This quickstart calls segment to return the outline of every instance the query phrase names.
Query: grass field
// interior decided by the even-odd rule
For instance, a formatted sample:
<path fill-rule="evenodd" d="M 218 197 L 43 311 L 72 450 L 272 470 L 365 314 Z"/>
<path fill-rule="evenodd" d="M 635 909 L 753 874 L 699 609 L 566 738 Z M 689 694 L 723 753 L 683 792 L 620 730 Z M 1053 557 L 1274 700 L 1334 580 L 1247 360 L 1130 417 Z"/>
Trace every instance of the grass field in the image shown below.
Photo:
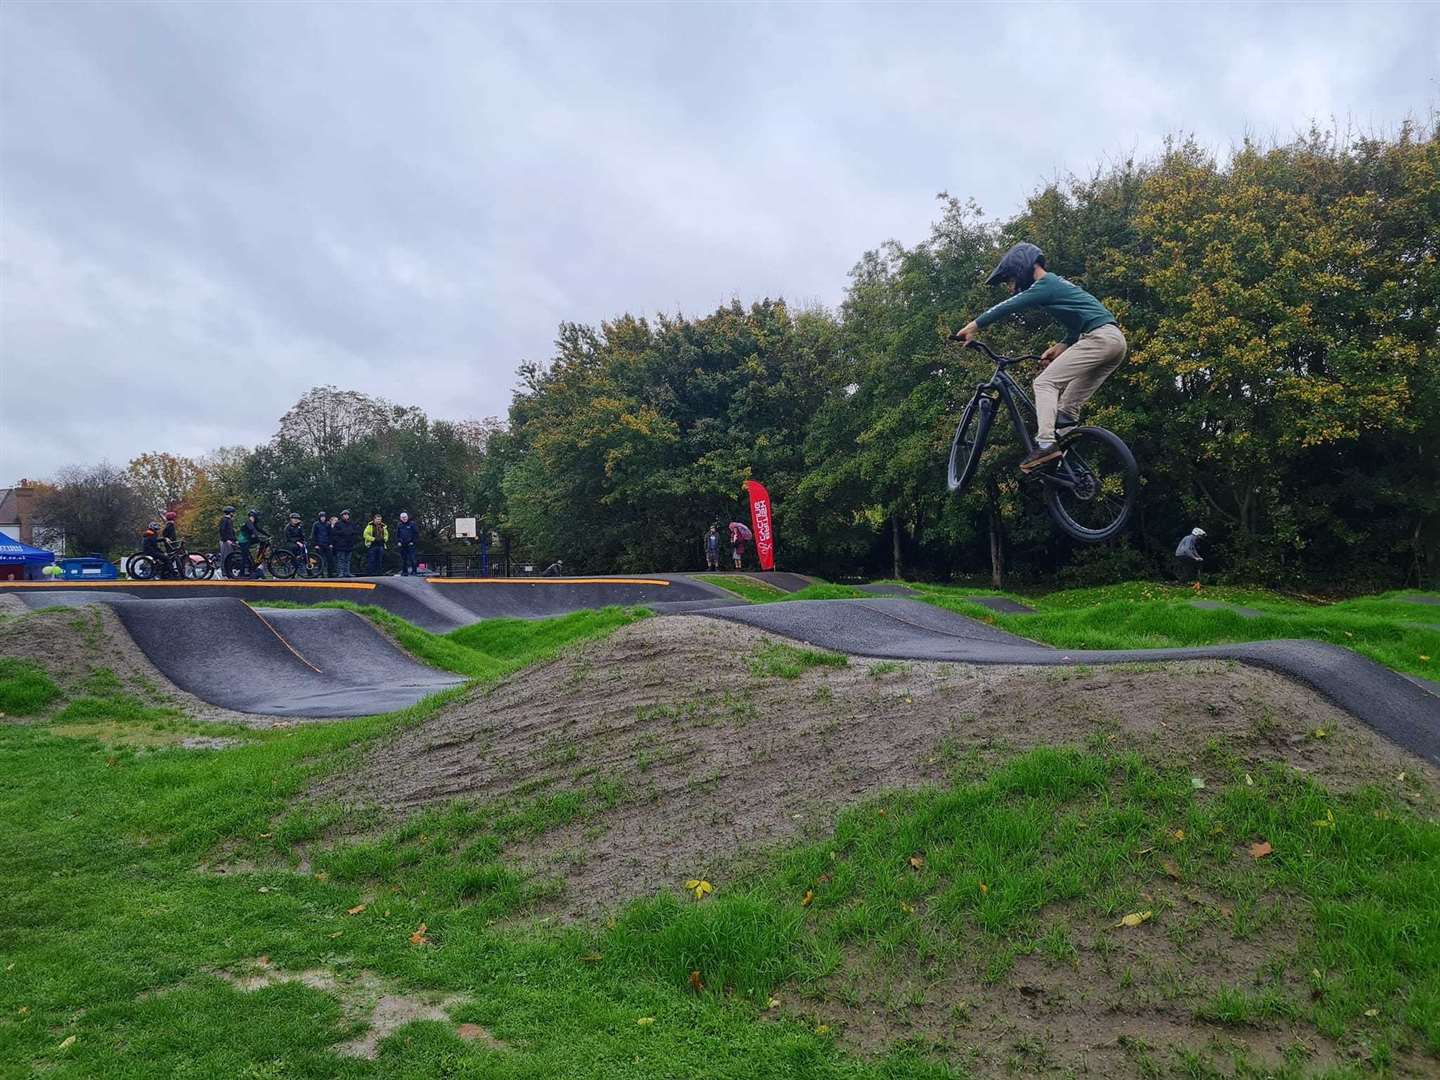
<path fill-rule="evenodd" d="M 762 603 L 797 600 L 834 599 L 853 599 L 864 598 L 868 594 L 852 586 L 823 583 L 815 583 L 793 593 L 787 593 L 767 583 L 740 575 L 712 574 L 708 575 L 695 575 L 698 579 L 725 589 L 751 602 Z"/>
<path fill-rule="evenodd" d="M 994 771 L 957 757 L 947 786 L 869 799 L 840 816 L 828 836 L 766 853 L 744 877 L 715 881 L 701 899 L 660 892 L 589 924 L 532 923 L 557 884 L 525 875 L 507 846 L 597 818 L 629 795 L 605 786 L 424 810 L 399 823 L 300 798 L 318 780 L 344 772 L 367 745 L 442 710 L 463 688 L 390 716 L 262 730 L 198 724 L 115 673 L 73 662 L 62 671 L 0 659 L 0 882 L 0 1077 L 771 1077 L 919 1080 L 985 1075 L 1064 1075 L 1049 1039 L 1004 1027 L 1019 966 L 1069 974 L 1115 1010 L 1150 1010 L 1210 1032 L 1206 1046 L 1170 1051 L 1139 1037 L 1125 1044 L 1128 1076 L 1355 1077 L 1440 1069 L 1440 827 L 1392 789 L 1333 794 L 1286 767 L 1246 772 L 1217 744 L 1198 763 L 1156 763 L 1094 747 L 1021 753 Z M 485 684 L 642 616 L 614 609 L 540 621 L 497 620 L 439 637 L 377 609 L 361 609 L 422 659 Z M 846 664 L 845 658 L 780 644 L 751 658 L 751 677 L 794 678 Z M 380 1017 L 377 998 L 415 1019 L 381 1041 L 375 1061 L 336 1052 Z M 860 1048 L 841 1034 L 866 1013 L 909 1035 Z M 1212 955 L 1249 955 L 1247 978 L 1198 977 Z M 181 749 L 179 737 L 201 731 L 240 742 L 218 753 Z M 1051 618 L 1139 598 L 1055 604 Z M 1353 617 L 1390 619 L 1394 598 L 1376 598 Z M 1284 1046 L 1271 1055 L 1253 1049 L 1257 1032 Z M 1345 1049 L 1340 1060 L 1315 1050 L 1321 1039 Z M 1137 941 L 1159 959 L 1135 963 Z"/>
<path fill-rule="evenodd" d="M 961 587 L 912 584 L 921 599 L 941 607 L 984 620 L 1016 634 L 1062 648 L 1119 649 L 1182 647 L 1284 638 L 1309 638 L 1347 647 L 1395 670 L 1440 680 L 1440 605 L 1403 600 L 1405 596 L 1426 595 L 1440 603 L 1440 594 L 1396 592 L 1332 603 L 1310 602 L 1256 589 L 1206 587 L 1199 592 L 1179 586 L 1132 582 L 1114 586 L 1071 590 L 1030 597 Z M 970 596 L 1006 596 L 1036 609 L 1036 614 L 1006 615 L 966 601 Z M 1232 610 L 1202 610 L 1191 605 L 1197 599 L 1244 607 L 1260 614 L 1250 617 Z"/>

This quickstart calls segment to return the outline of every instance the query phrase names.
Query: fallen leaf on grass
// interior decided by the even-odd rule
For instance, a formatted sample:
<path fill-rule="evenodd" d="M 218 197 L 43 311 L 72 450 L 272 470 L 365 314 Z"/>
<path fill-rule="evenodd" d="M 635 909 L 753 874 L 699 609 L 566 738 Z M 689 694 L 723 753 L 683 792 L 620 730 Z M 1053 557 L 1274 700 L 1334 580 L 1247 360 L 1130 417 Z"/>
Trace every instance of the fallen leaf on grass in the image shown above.
<path fill-rule="evenodd" d="M 1182 829 L 1175 829 L 1170 834 L 1171 839 L 1177 842 L 1182 842 L 1185 838 L 1185 831 Z"/>
<path fill-rule="evenodd" d="M 28 1006 L 21 1006 L 18 1010 L 18 1015 L 27 1015 L 30 1010 Z"/>
<path fill-rule="evenodd" d="M 705 896 L 713 891 L 713 887 L 707 880 L 701 879 L 689 879 L 686 883 L 687 890 L 693 893 L 695 900 L 702 900 Z"/>
<path fill-rule="evenodd" d="M 1133 912 L 1126 915 L 1114 925 L 1118 927 L 1134 928 L 1139 926 L 1150 919 L 1153 914 L 1153 910 L 1146 910 L 1142 912 Z"/>
<path fill-rule="evenodd" d="M 771 996 L 767 1002 L 767 1009 L 773 1009 L 778 1008 L 781 1004 L 780 998 Z"/>
<path fill-rule="evenodd" d="M 646 1017 L 641 1017 L 636 1020 L 637 1025 L 644 1026 L 654 1024 L 654 1017 Z"/>
<path fill-rule="evenodd" d="M 925 858 L 919 854 L 909 857 L 908 863 L 912 869 L 919 871 L 923 870 L 925 866 Z"/>
<path fill-rule="evenodd" d="M 1249 847 L 1249 853 L 1252 859 L 1259 859 L 1272 853 L 1273 849 L 1271 844 L 1267 841 L 1253 842 Z"/>
<path fill-rule="evenodd" d="M 815 1031 L 817 1035 L 824 1035 L 829 1033 L 830 1029 L 829 1025 L 821 1024 L 816 1027 Z"/>
<path fill-rule="evenodd" d="M 699 993 L 704 990 L 704 984 L 699 970 L 692 970 L 689 976 L 688 981 L 691 988 L 694 992 Z"/>
<path fill-rule="evenodd" d="M 1397 775 L 1396 780 L 1400 782 L 1405 782 L 1407 776 L 1406 772 L 1402 771 Z"/>
<path fill-rule="evenodd" d="M 1379 1014 L 1378 1009 L 1373 1008 L 1365 1010 L 1363 1015 L 1369 1018 L 1373 1018 L 1378 1017 Z"/>
<path fill-rule="evenodd" d="M 427 925 L 422 922 L 416 931 L 409 936 L 410 943 L 414 945 L 422 945 L 428 943 L 428 939 L 426 935 Z"/>
<path fill-rule="evenodd" d="M 269 832 L 259 834 L 259 839 L 268 839 L 273 837 L 273 833 Z"/>
<path fill-rule="evenodd" d="M 1324 739 L 1328 737 L 1329 733 L 1325 728 L 1318 727 L 1311 732 L 1312 736 L 1316 739 Z"/>
<path fill-rule="evenodd" d="M 813 902 L 814 896 L 813 890 L 807 890 L 802 897 L 802 906 L 807 907 Z"/>
<path fill-rule="evenodd" d="M 348 909 L 347 914 L 352 916 L 357 915 L 365 910 L 366 910 L 367 905 L 362 903 Z"/>
<path fill-rule="evenodd" d="M 1312 825 L 1317 828 L 1323 828 L 1334 829 L 1336 826 L 1336 820 L 1332 811 L 1327 809 L 1325 818 L 1313 821 Z"/>
<path fill-rule="evenodd" d="M 981 881 L 978 886 L 981 895 L 988 895 L 989 890 L 987 884 Z"/>
<path fill-rule="evenodd" d="M 1192 788 L 1196 790 L 1206 789 L 1206 783 L 1204 779 L 1200 777 L 1192 777 L 1191 782 Z"/>
<path fill-rule="evenodd" d="M 328 936 L 332 939 L 338 939 L 343 933 L 343 931 L 337 931 Z"/>
<path fill-rule="evenodd" d="M 902 901 L 899 904 L 901 912 L 906 914 L 910 914 L 914 912 L 914 907 L 906 902 Z"/>
<path fill-rule="evenodd" d="M 1181 880 L 1181 872 L 1177 864 L 1173 859 L 1166 859 L 1162 860 L 1161 867 L 1168 876 L 1177 881 Z"/>
<path fill-rule="evenodd" d="M 589 964 L 598 963 L 604 958 L 602 954 L 592 952 L 581 956 L 578 958 L 580 962 Z"/>
<path fill-rule="evenodd" d="M 1247 786 L 1254 786 L 1254 781 L 1250 774 L 1247 773 L 1244 775 L 1244 779 Z"/>
<path fill-rule="evenodd" d="M 59 1050 L 66 1050 L 77 1041 L 77 1035 L 71 1035 L 61 1042 L 57 1048 Z"/>

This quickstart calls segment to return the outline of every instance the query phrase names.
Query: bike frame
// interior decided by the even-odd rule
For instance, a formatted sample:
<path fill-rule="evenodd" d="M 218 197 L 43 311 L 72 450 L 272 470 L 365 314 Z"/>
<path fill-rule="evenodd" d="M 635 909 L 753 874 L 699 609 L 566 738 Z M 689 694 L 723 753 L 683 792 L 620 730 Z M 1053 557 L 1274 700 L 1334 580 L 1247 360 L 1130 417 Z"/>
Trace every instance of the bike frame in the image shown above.
<path fill-rule="evenodd" d="M 976 385 L 974 397 L 988 396 L 993 404 L 996 395 L 1003 401 L 1017 435 L 1027 453 L 1035 449 L 1036 444 L 1017 402 L 1024 402 L 1034 414 L 1034 403 L 1025 391 L 1009 374 L 1008 367 L 1027 361 L 1039 361 L 1042 357 L 1031 355 L 1014 358 L 1000 356 L 980 341 L 971 341 L 966 345 L 980 350 L 997 365 L 989 380 Z M 989 425 L 993 420 L 993 412 L 980 435 L 988 437 Z"/>
<path fill-rule="evenodd" d="M 977 340 L 970 340 L 965 347 L 978 349 L 995 363 L 995 370 L 988 381 L 977 384 L 971 400 L 979 404 L 982 398 L 988 400 L 992 406 L 988 413 L 982 409 L 976 433 L 977 445 L 983 448 L 988 439 L 995 415 L 994 402 L 997 397 L 1003 402 L 1017 436 L 1026 454 L 1035 450 L 1037 445 L 1019 405 L 1022 401 L 1032 415 L 1036 415 L 1034 403 L 1026 392 L 1009 373 L 1009 367 L 1028 361 L 1042 361 L 1043 357 L 1032 355 L 1008 357 L 996 353 L 988 346 Z M 1073 490 L 1085 481 L 1067 461 L 1062 459 L 1053 466 L 1033 472 L 1026 478 L 1039 481 L 1043 485 Z M 1080 425 L 1067 429 L 1067 435 L 1081 430 Z M 1057 431 L 1057 441 L 1063 443 L 1064 439 Z"/>

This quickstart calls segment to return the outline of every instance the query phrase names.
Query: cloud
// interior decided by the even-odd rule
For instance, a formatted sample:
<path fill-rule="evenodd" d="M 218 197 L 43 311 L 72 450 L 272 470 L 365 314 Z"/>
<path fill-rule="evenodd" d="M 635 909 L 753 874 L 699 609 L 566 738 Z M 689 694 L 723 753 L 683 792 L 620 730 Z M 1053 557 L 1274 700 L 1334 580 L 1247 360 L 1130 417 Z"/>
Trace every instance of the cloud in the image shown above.
<path fill-rule="evenodd" d="M 837 303 L 858 255 L 892 236 L 910 244 L 926 235 L 939 189 L 976 198 L 992 216 L 1011 214 L 1043 179 L 1159 147 L 1166 134 L 1186 130 L 1221 151 L 1246 133 L 1287 138 L 1316 119 L 1387 127 L 1434 104 L 1440 67 L 1440 9 L 1428 6 L 824 5 L 70 5 L 11 3 L 0 7 L 0 482 L 102 457 L 120 461 L 152 448 L 187 453 L 268 438 L 282 412 L 313 384 L 334 382 L 457 418 L 504 413 L 520 360 L 545 358 L 559 321 L 596 322 L 623 312 L 706 311 L 736 295 Z"/>

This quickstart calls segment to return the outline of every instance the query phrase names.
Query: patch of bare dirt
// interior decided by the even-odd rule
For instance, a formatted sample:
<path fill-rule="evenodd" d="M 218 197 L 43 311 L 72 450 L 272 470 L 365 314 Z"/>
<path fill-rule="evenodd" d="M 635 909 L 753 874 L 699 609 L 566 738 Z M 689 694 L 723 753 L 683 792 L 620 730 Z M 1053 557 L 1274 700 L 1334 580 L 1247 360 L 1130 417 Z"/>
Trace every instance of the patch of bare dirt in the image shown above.
<path fill-rule="evenodd" d="M 409 995 L 394 992 L 375 973 L 364 971 L 341 977 L 326 969 L 287 971 L 273 966 L 267 957 L 260 957 L 234 969 L 215 972 L 218 976 L 245 993 L 286 982 L 296 982 L 336 997 L 341 1005 L 343 1015 L 353 1024 L 363 1025 L 363 1030 L 358 1036 L 333 1047 L 338 1054 L 370 1060 L 377 1059 L 379 1042 L 409 1023 L 425 1020 L 451 1024 L 449 1011 L 464 1001 L 461 996 Z M 504 1045 L 480 1025 L 462 1024 L 456 1028 L 459 1037 L 499 1047 Z"/>
<path fill-rule="evenodd" d="M 1031 747 L 1073 745 L 1136 750 L 1204 776 L 1224 754 L 1250 765 L 1283 760 L 1339 791 L 1370 782 L 1403 787 L 1416 800 L 1430 799 L 1437 772 L 1296 684 L 1265 671 L 1225 662 L 1050 670 L 851 659 L 847 667 L 813 667 L 796 679 L 754 676 L 749 659 L 780 640 L 752 628 L 695 617 L 660 617 L 633 624 L 604 640 L 470 696 L 370 752 L 357 768 L 321 786 L 314 795 L 398 812 L 452 799 L 501 799 L 604 786 L 615 805 L 510 850 L 523 864 L 569 883 L 556 914 L 579 918 L 692 877 L 716 877 L 742 853 L 828 828 L 836 810 L 885 791 L 944 781 L 961 762 L 981 769 Z"/>
<path fill-rule="evenodd" d="M 96 670 L 106 669 L 116 674 L 124 690 L 151 704 L 175 708 L 191 721 L 259 727 L 294 726 L 282 718 L 245 714 L 214 706 L 176 687 L 148 659 L 106 604 L 32 611 L 12 596 L 0 596 L 0 600 L 11 603 L 0 611 L 0 655 L 30 661 L 45 670 L 69 698 L 86 694 L 83 684 Z M 195 748 L 222 749 L 213 743 Z M 179 744 L 180 735 L 164 741 Z"/>

